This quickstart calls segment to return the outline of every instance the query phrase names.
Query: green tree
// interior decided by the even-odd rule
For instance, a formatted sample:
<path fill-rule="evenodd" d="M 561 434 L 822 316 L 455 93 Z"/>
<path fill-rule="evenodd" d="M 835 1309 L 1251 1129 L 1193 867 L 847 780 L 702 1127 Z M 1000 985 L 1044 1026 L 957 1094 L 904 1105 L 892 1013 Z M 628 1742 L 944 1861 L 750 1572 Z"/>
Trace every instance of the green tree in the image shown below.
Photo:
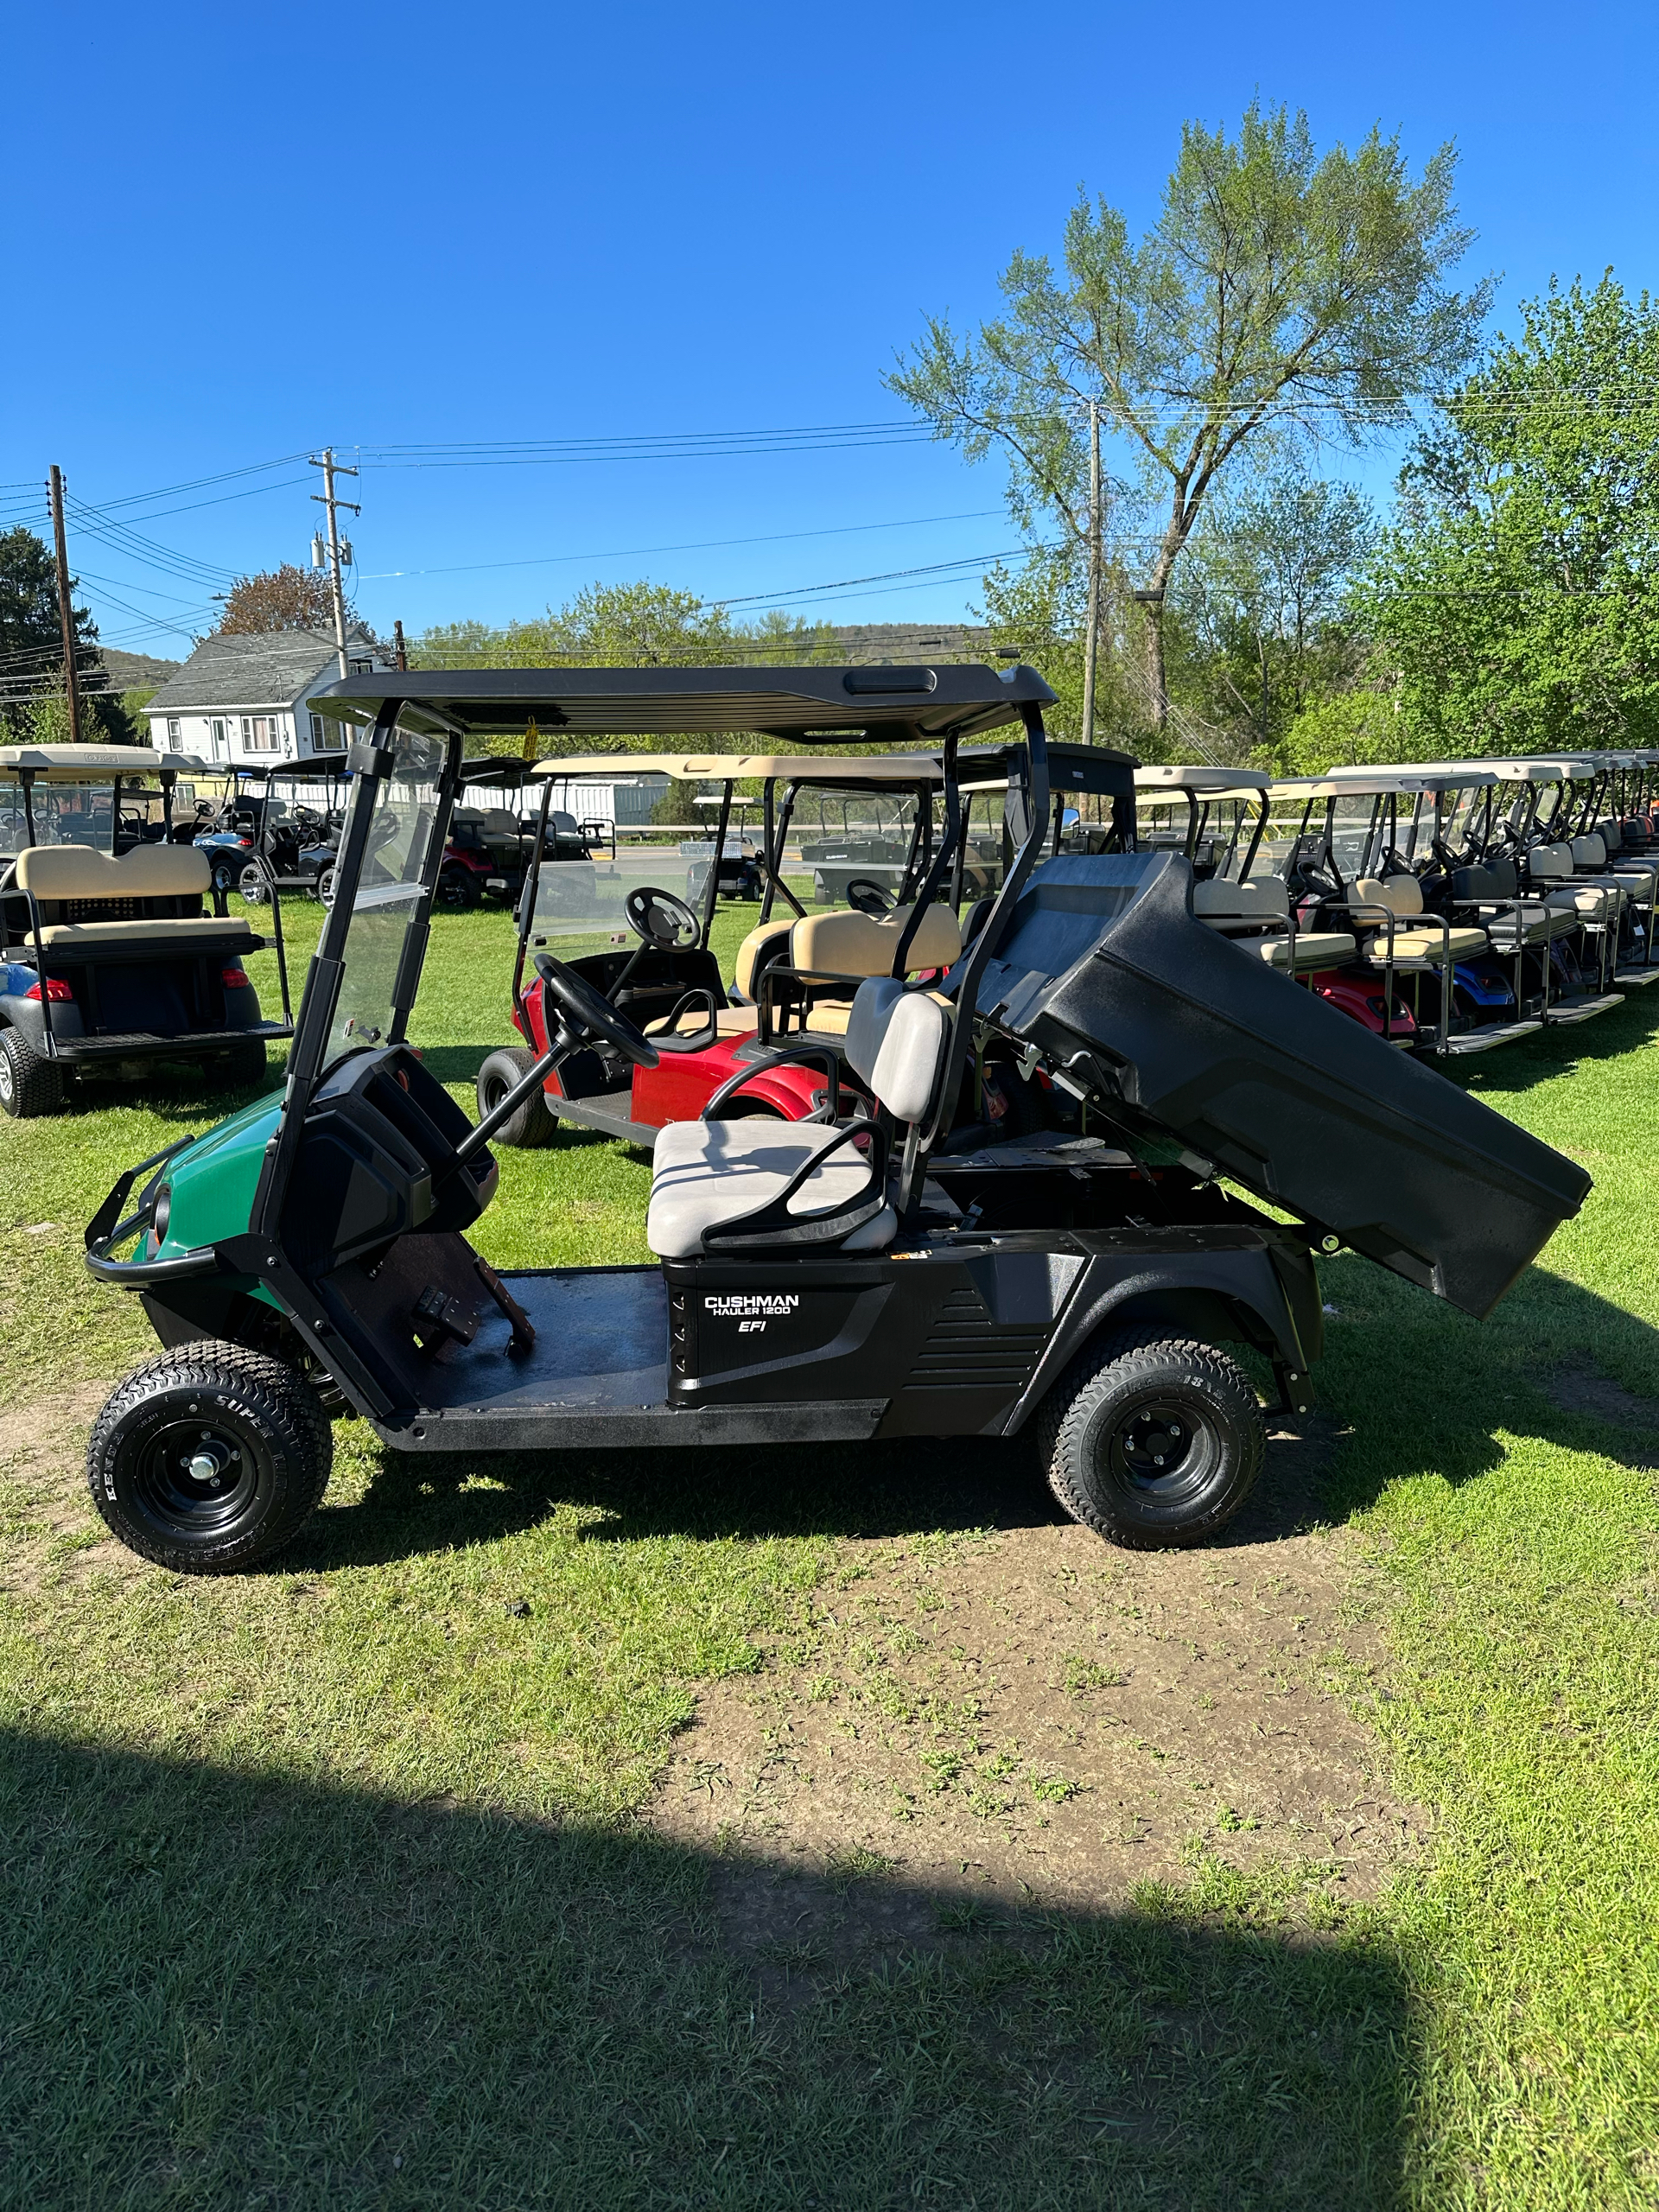
<path fill-rule="evenodd" d="M 1057 696 L 1057 704 L 1044 715 L 1052 735 L 1076 742 L 1082 734 L 1088 590 L 1086 563 L 1074 546 L 1065 546 L 1037 553 L 1017 568 L 1001 563 L 982 577 L 982 602 L 975 614 L 999 645 L 1018 649 L 1023 659 L 1038 669 Z M 1108 589 L 1101 618 L 1101 648 L 1096 669 L 1096 735 L 1103 743 L 1146 753 L 1148 739 L 1146 715 L 1132 677 L 1122 624 L 1127 601 L 1121 589 Z"/>
<path fill-rule="evenodd" d="M 1409 396 L 1465 364 L 1491 295 L 1487 283 L 1462 295 L 1446 281 L 1472 236 L 1455 219 L 1452 149 L 1441 147 L 1414 181 L 1397 141 L 1374 130 L 1357 149 L 1316 152 L 1306 117 L 1250 105 L 1236 138 L 1188 123 L 1157 222 L 1136 245 L 1117 209 L 1081 195 L 1065 226 L 1063 275 L 1045 257 L 1017 252 L 1001 278 L 1008 313 L 959 339 L 944 317 L 930 318 L 922 341 L 887 380 L 972 459 L 1000 448 L 1010 462 L 1009 503 L 1022 525 L 1052 516 L 1074 544 L 1090 536 L 1086 404 L 1098 402 L 1154 525 L 1142 552 L 1147 683 L 1153 722 L 1161 729 L 1168 712 L 1162 611 L 1176 564 L 1222 472 L 1266 448 L 1317 435 L 1357 446 L 1406 419 Z"/>
<path fill-rule="evenodd" d="M 1363 647 L 1346 613 L 1354 575 L 1375 548 L 1378 526 L 1370 502 L 1353 486 L 1282 469 L 1239 492 L 1222 491 L 1207 506 L 1177 578 L 1168 609 L 1179 642 L 1177 689 L 1192 688 L 1202 712 L 1215 721 L 1241 721 L 1251 747 L 1268 749 L 1314 701 L 1353 683 L 1361 664 Z"/>
<path fill-rule="evenodd" d="M 753 659 L 773 666 L 836 658 L 835 631 L 774 610 L 746 626 L 734 626 L 721 605 L 704 601 L 693 593 L 641 580 L 629 584 L 588 586 L 560 609 L 548 608 L 543 617 L 495 627 L 473 620 L 430 627 L 410 644 L 410 664 L 423 668 L 738 665 Z M 585 742 L 563 746 L 554 741 L 546 750 L 590 750 Z M 706 732 L 697 741 L 705 747 L 710 743 Z"/>
<path fill-rule="evenodd" d="M 67 702 L 63 691 L 61 628 L 54 557 L 44 541 L 25 526 L 0 533 L 0 728 L 38 742 L 36 708 L 57 734 L 51 741 L 69 741 Z M 70 578 L 70 593 L 77 672 L 82 683 L 83 737 L 111 742 L 129 742 L 136 733 L 118 695 L 99 690 L 105 680 L 99 652 L 97 627 L 87 607 L 74 603 L 79 580 Z"/>
<path fill-rule="evenodd" d="M 1659 307 L 1644 293 L 1630 297 L 1608 270 L 1592 289 L 1577 282 L 1522 305 L 1520 335 L 1498 339 L 1416 443 L 1402 474 L 1396 520 L 1364 585 L 1367 617 L 1396 664 L 1402 720 L 1419 757 L 1659 742 Z"/>

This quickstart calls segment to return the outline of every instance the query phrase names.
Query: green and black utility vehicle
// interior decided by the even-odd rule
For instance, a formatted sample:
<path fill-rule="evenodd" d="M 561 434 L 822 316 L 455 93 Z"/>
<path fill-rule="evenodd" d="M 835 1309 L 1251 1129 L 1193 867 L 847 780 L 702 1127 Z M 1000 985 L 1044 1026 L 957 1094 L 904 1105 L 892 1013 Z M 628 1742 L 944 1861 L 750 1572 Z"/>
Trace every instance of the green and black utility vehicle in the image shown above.
<path fill-rule="evenodd" d="M 1192 918 L 1191 864 L 1174 851 L 1042 856 L 1051 833 L 1046 684 L 1026 667 L 377 671 L 331 686 L 313 706 L 359 725 L 336 892 L 302 1003 L 285 1092 L 124 1173 L 86 1231 L 92 1273 L 138 1292 L 164 1349 L 119 1384 L 94 1424 L 87 1465 L 97 1508 L 130 1547 L 181 1572 L 232 1570 L 277 1551 L 311 1515 L 329 1478 L 331 1409 L 350 1406 L 399 1451 L 487 1456 L 576 1447 L 797 1446 L 912 1436 L 1003 1437 L 1032 1425 L 1062 1503 L 1106 1537 L 1143 1547 L 1199 1541 L 1236 1513 L 1263 1462 L 1266 1408 L 1238 1353 L 1258 1353 L 1282 1409 L 1306 1411 L 1322 1313 L 1313 1255 L 1348 1243 L 1471 1313 L 1485 1313 L 1589 1188 L 1584 1172 Z M 654 1266 L 493 1270 L 467 1239 L 499 1186 L 489 1139 L 564 1052 L 601 1046 L 648 1065 L 658 1048 L 589 982 L 544 951 L 537 957 L 560 1033 L 493 1111 L 473 1126 L 408 1041 L 465 745 L 521 736 L 530 721 L 571 736 L 745 731 L 789 751 L 842 744 L 937 750 L 943 766 L 943 836 L 887 976 L 859 983 L 840 1057 L 808 1040 L 780 1054 L 823 1065 L 820 1118 L 786 1123 L 727 1116 L 758 1058 L 656 1143 L 647 1230 Z M 1010 861 L 988 912 L 943 982 L 907 981 L 908 938 L 952 875 L 961 833 L 957 746 L 1011 730 L 1004 808 Z M 1034 1102 L 1015 1127 L 986 1110 L 993 1062 Z M 837 1071 L 842 1058 L 870 1103 L 843 1116 Z M 1273 1200 L 1277 1218 L 1233 1195 L 1224 1176 Z"/>

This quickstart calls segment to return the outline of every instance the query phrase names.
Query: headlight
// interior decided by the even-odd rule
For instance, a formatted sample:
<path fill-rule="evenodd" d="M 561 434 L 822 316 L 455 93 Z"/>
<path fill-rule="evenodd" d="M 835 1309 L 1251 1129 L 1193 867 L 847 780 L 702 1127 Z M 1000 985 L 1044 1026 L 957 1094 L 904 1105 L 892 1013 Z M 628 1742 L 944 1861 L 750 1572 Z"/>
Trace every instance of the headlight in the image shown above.
<path fill-rule="evenodd" d="M 158 1194 L 152 1213 L 152 1231 L 157 1248 L 165 1241 L 170 1214 L 171 1185 L 164 1185 Z"/>

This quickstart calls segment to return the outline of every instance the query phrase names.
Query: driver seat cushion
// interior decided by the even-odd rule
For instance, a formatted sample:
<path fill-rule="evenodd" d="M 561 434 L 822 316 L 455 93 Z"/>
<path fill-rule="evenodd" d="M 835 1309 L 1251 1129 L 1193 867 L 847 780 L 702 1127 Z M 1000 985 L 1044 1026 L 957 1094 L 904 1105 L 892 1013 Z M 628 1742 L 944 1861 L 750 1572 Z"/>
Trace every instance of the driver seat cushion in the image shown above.
<path fill-rule="evenodd" d="M 745 1217 L 777 1200 L 805 1161 L 827 1149 L 838 1133 L 831 1124 L 764 1122 L 747 1117 L 731 1121 L 669 1122 L 658 1134 L 653 1154 L 652 1191 L 646 1224 L 647 1245 L 661 1259 L 683 1259 L 702 1253 L 705 1233 Z M 807 1179 L 791 1203 L 790 1211 L 804 1217 L 831 1206 L 854 1204 L 869 1191 L 871 1171 L 866 1157 L 848 1144 Z M 854 1230 L 837 1247 L 844 1250 L 883 1249 L 896 1231 L 897 1217 L 890 1205 Z"/>
<path fill-rule="evenodd" d="M 660 1258 L 688 1258 L 702 1251 L 707 1232 L 740 1221 L 777 1202 L 800 1167 L 834 1145 L 840 1131 L 831 1124 L 763 1122 L 751 1117 L 733 1121 L 670 1122 L 657 1137 L 646 1230 L 648 1247 Z M 896 1122 L 914 1124 L 926 1114 L 942 1078 L 953 1033 L 952 1008 L 932 992 L 909 990 L 895 978 L 871 978 L 861 983 L 852 1006 L 846 1045 L 847 1061 Z M 830 1208 L 852 1208 L 872 1193 L 870 1161 L 847 1142 L 808 1178 L 790 1203 L 790 1212 L 805 1217 Z M 882 1249 L 896 1233 L 897 1217 L 890 1205 L 834 1243 L 843 1250 Z"/>

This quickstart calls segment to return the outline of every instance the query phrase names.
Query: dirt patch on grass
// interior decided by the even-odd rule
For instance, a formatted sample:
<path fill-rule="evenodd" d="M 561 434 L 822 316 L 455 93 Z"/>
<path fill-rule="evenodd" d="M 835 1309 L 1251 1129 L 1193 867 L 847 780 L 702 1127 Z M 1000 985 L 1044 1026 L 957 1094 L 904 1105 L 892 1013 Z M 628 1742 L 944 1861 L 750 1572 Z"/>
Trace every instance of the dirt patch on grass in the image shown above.
<path fill-rule="evenodd" d="M 1121 1902 L 1142 1882 L 1189 1880 L 1195 1867 L 1316 1866 L 1341 1897 L 1370 1896 L 1392 1866 L 1421 1851 L 1427 1819 L 1388 1792 L 1370 1732 L 1346 1710 L 1338 1684 L 1378 1657 L 1354 1597 L 1357 1552 L 1344 1531 L 1319 1524 L 1319 1491 L 1332 1437 L 1317 1419 L 1276 1440 L 1261 1494 L 1221 1544 L 1189 1552 L 1142 1554 L 1116 1550 L 1071 1522 L 1000 1527 L 984 1535 L 848 1542 L 836 1583 L 817 1592 L 798 1630 L 762 1647 L 760 1671 L 704 1692 L 644 1817 L 661 1834 L 850 1882 L 891 1869 L 931 1888 L 1090 1909 Z"/>
<path fill-rule="evenodd" d="M 0 1556 L 0 1591 L 36 1591 L 48 1575 L 73 1570 L 80 1556 L 107 1541 L 107 1533 L 87 1497 L 85 1472 L 86 1435 L 111 1386 L 107 1381 L 66 1385 L 52 1396 L 0 1406 L 0 1534 L 6 1541 Z"/>
<path fill-rule="evenodd" d="M 1659 1468 L 1659 1403 L 1634 1393 L 1586 1366 L 1562 1366 L 1544 1378 L 1543 1387 L 1551 1402 L 1564 1412 L 1587 1415 L 1632 1433 L 1632 1441 L 1638 1447 L 1636 1454 L 1624 1454 L 1632 1465 Z"/>

